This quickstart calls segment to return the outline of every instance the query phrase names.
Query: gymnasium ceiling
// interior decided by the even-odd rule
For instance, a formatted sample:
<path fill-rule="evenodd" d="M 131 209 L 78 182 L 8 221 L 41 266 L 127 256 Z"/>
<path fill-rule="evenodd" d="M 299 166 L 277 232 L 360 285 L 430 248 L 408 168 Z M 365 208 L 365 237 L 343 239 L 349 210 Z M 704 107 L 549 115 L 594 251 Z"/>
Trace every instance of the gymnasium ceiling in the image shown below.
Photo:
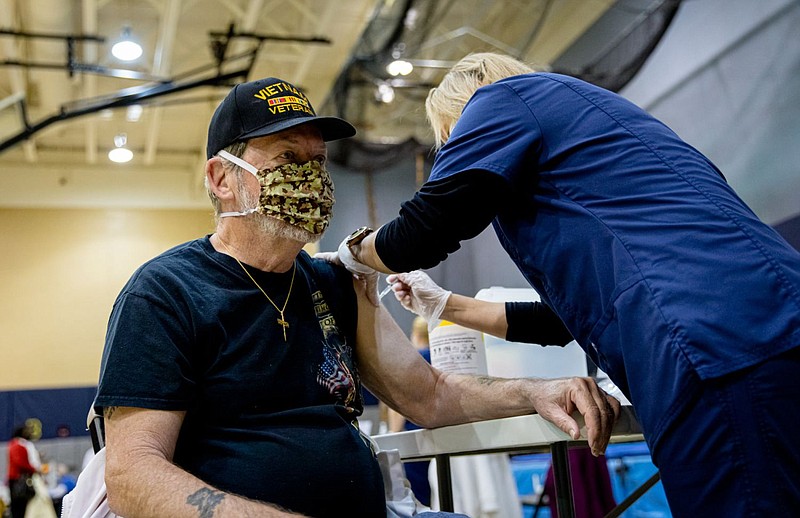
<path fill-rule="evenodd" d="M 356 125 L 360 142 L 391 144 L 412 138 L 426 146 L 432 142 L 421 107 L 428 88 L 438 81 L 451 63 L 471 51 L 498 51 L 512 54 L 530 63 L 548 66 L 560 59 L 613 7 L 627 14 L 627 26 L 635 26 L 657 1 L 571 0 L 125 0 L 0 0 L 0 160 L 1 206 L 57 205 L 62 206 L 122 205 L 145 206 L 206 207 L 200 182 L 208 122 L 215 107 L 233 83 L 268 76 L 280 77 L 303 88 L 319 112 L 344 115 Z M 130 64 L 116 60 L 109 51 L 126 26 L 144 48 L 143 56 Z M 135 158 L 126 165 L 113 164 L 107 157 L 116 136 L 123 135 Z M 382 71 L 394 53 L 418 65 L 409 76 L 393 78 Z M 392 103 L 379 102 L 375 95 L 381 82 L 391 85 L 396 94 Z"/>

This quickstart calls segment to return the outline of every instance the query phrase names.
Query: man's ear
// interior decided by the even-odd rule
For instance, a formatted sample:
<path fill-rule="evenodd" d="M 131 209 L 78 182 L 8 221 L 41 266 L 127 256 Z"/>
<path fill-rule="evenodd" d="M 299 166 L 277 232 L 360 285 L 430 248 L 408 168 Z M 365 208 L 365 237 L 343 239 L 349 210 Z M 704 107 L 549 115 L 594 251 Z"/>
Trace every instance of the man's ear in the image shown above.
<path fill-rule="evenodd" d="M 219 200 L 234 199 L 235 186 L 231 183 L 232 179 L 235 175 L 228 175 L 222 159 L 218 157 L 213 157 L 206 162 L 205 168 L 205 172 L 209 189 Z"/>

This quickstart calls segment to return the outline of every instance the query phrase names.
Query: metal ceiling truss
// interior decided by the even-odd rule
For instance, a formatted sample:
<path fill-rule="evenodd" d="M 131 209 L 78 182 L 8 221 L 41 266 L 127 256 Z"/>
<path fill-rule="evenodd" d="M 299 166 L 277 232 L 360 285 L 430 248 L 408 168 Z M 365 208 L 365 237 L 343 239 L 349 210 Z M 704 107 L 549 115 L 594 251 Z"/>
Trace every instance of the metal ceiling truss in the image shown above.
<path fill-rule="evenodd" d="M 82 64 L 74 60 L 73 45 L 75 41 L 104 42 L 104 38 L 93 35 L 83 35 L 28 33 L 0 29 L 0 35 L 30 38 L 60 39 L 67 43 L 67 63 L 63 64 L 22 62 L 15 60 L 0 61 L 0 66 L 14 66 L 65 69 L 71 77 L 75 72 L 139 79 L 146 78 L 152 84 L 120 90 L 110 95 L 63 104 L 58 112 L 33 124 L 28 120 L 24 97 L 18 100 L 24 129 L 0 143 L 1 152 L 29 138 L 50 125 L 108 109 L 146 103 L 157 98 L 205 86 L 230 86 L 238 80 L 246 80 L 264 43 L 270 41 L 293 42 L 307 44 L 330 44 L 331 40 L 321 37 L 298 37 L 247 32 L 236 32 L 233 23 L 225 33 L 209 32 L 215 62 L 189 71 L 169 79 L 151 76 L 133 71 L 123 71 L 95 65 Z M 237 39 L 248 40 L 256 42 L 249 49 L 230 57 L 226 57 L 230 43 Z M 230 71 L 224 71 L 226 65 L 242 61 L 246 63 Z M 130 72 L 131 76 L 121 75 L 121 72 Z M 215 72 L 208 76 L 210 70 Z"/>

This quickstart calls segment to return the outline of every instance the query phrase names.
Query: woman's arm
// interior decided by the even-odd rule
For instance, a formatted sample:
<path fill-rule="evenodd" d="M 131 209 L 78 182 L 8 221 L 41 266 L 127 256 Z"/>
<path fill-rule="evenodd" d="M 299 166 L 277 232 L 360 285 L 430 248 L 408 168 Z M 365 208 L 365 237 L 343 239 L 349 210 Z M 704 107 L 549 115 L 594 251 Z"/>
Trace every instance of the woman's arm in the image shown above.
<path fill-rule="evenodd" d="M 506 179 L 491 172 L 480 170 L 470 170 L 447 178 L 426 183 L 412 199 L 402 204 L 399 216 L 386 224 L 349 250 L 357 261 L 384 273 L 403 272 L 432 267 L 444 260 L 449 254 L 459 249 L 461 241 L 474 237 L 486 228 L 496 216 L 500 206 L 507 197 L 508 184 Z"/>
<path fill-rule="evenodd" d="M 420 270 L 407 273 L 389 275 L 388 281 L 392 283 L 392 289 L 397 300 L 407 309 L 421 316 L 430 322 L 442 319 L 511 341 L 563 346 L 573 340 L 572 336 L 558 316 L 546 305 L 539 302 L 496 302 L 484 301 L 452 293 L 440 287 L 425 273 Z"/>
<path fill-rule="evenodd" d="M 505 338 L 508 330 L 508 323 L 506 318 L 505 303 L 485 301 L 457 294 L 451 294 L 441 315 L 442 319 L 501 338 Z"/>

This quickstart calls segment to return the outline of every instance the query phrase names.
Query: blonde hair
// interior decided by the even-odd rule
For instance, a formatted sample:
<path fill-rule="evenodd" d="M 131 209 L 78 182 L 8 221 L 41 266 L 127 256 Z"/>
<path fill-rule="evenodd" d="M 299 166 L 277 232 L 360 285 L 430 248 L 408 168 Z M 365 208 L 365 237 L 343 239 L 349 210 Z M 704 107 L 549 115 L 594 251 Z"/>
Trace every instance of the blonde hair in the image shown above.
<path fill-rule="evenodd" d="M 440 148 L 447 140 L 465 105 L 478 88 L 508 77 L 534 72 L 534 69 L 518 60 L 506 55 L 493 53 L 474 53 L 468 55 L 455 64 L 442 80 L 439 86 L 430 90 L 425 103 L 427 117 L 434 134 L 436 149 Z"/>
<path fill-rule="evenodd" d="M 428 324 L 426 320 L 421 316 L 416 316 L 412 323 L 412 332 L 426 335 L 428 331 Z"/>
<path fill-rule="evenodd" d="M 416 349 L 423 349 L 428 347 L 429 340 L 428 329 L 428 323 L 422 316 L 416 316 L 412 323 L 411 340 Z"/>

